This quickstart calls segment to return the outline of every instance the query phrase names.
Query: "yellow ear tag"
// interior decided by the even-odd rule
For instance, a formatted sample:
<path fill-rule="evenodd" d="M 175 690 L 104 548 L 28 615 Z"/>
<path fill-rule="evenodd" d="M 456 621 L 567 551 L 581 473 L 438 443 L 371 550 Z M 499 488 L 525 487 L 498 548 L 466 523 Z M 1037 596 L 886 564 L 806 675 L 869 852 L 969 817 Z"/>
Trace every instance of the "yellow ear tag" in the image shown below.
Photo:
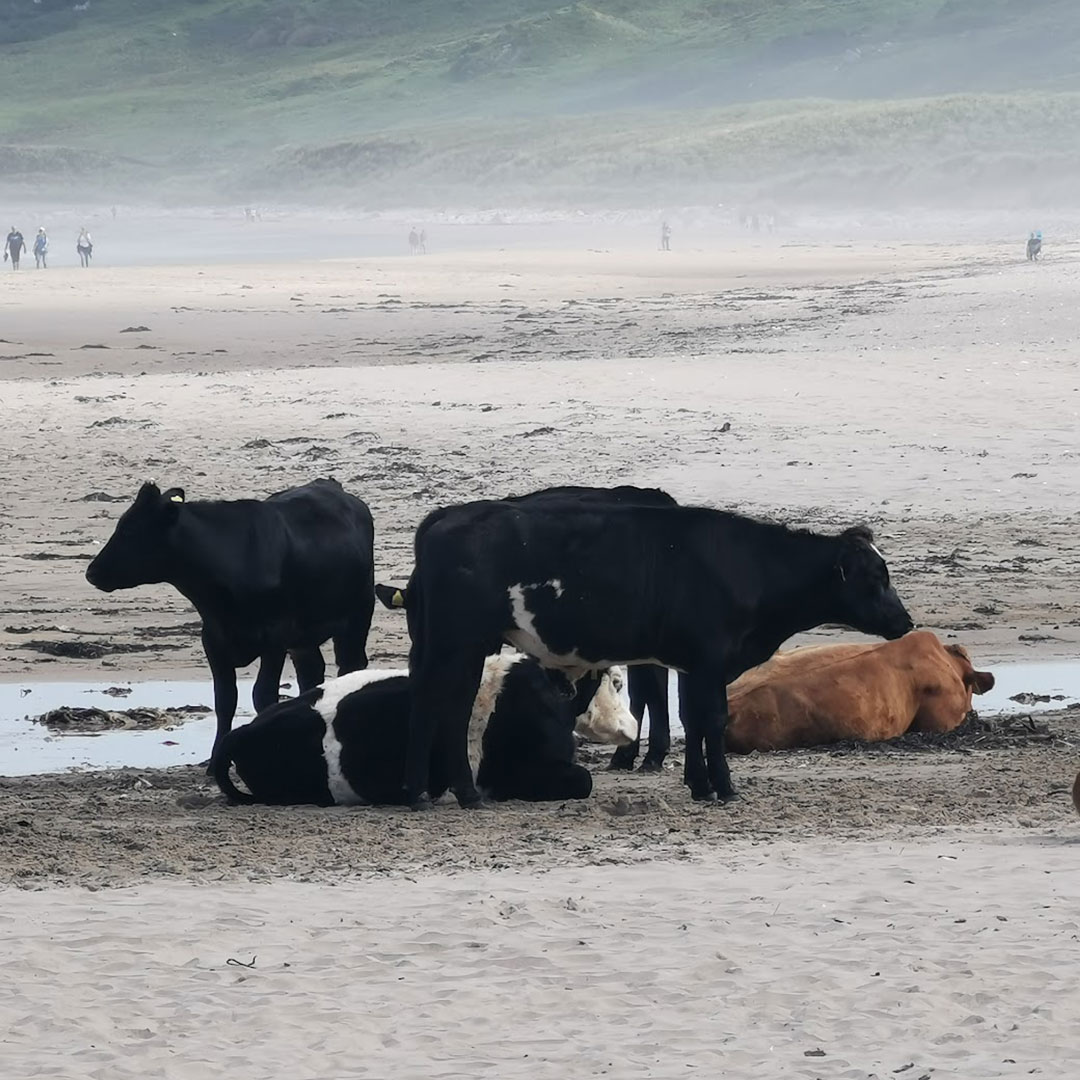
<path fill-rule="evenodd" d="M 401 590 L 395 590 L 395 591 L 392 597 L 392 606 L 396 608 L 404 607 L 405 599 Z"/>
<path fill-rule="evenodd" d="M 176 503 L 184 503 L 184 497 L 178 494 L 170 497 L 170 501 Z"/>

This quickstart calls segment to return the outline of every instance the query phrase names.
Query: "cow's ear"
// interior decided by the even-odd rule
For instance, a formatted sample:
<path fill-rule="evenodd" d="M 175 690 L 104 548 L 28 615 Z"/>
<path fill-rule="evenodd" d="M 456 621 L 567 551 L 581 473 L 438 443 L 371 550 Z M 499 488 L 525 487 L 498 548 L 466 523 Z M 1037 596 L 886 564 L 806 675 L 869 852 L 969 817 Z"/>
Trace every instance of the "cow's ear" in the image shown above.
<path fill-rule="evenodd" d="M 405 608 L 407 601 L 406 590 L 393 588 L 389 586 L 381 584 L 375 584 L 375 595 L 383 605 L 390 609 L 394 609 Z"/>
<path fill-rule="evenodd" d="M 162 496 L 163 500 L 173 503 L 180 504 L 184 503 L 185 499 L 185 494 L 183 488 L 174 487 L 165 491 Z"/>

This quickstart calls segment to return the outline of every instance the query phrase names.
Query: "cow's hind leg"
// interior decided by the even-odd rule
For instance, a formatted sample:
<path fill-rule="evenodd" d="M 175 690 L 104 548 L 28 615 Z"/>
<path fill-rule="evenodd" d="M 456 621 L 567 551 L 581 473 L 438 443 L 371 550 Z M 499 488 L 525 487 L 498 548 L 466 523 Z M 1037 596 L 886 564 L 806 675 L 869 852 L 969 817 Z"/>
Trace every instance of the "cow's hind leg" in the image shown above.
<path fill-rule="evenodd" d="M 361 609 L 350 621 L 348 626 L 333 638 L 334 652 L 339 677 L 354 671 L 365 670 L 370 662 L 365 650 L 374 608 L 374 595 L 365 599 Z"/>
<path fill-rule="evenodd" d="M 432 749 L 436 753 L 460 805 L 469 809 L 483 804 L 476 787 L 468 754 L 468 730 L 473 704 L 482 678 L 484 659 L 483 650 L 471 655 L 454 655 L 416 665 L 410 677 L 412 695 L 405 779 L 406 797 L 410 805 L 419 808 L 429 803 L 429 775 Z"/>
<path fill-rule="evenodd" d="M 296 675 L 299 694 L 324 684 L 325 679 L 325 661 L 320 647 L 317 646 L 290 650 L 290 655 Z"/>
<path fill-rule="evenodd" d="M 255 711 L 259 713 L 279 701 L 281 676 L 285 658 L 285 650 L 263 653 L 260 659 L 258 673 L 253 687 L 252 698 Z"/>

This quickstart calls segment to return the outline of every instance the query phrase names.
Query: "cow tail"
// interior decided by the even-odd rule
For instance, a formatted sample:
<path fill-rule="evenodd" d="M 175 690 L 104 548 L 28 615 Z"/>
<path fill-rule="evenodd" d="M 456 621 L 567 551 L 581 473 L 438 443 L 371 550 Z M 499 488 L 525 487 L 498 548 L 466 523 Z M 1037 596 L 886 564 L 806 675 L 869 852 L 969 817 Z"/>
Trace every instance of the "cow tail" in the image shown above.
<path fill-rule="evenodd" d="M 248 805 L 253 804 L 257 801 L 252 795 L 238 789 L 231 778 L 230 771 L 233 762 L 230 753 L 230 738 L 226 737 L 215 756 L 213 763 L 213 771 L 214 777 L 219 787 L 230 803 Z"/>

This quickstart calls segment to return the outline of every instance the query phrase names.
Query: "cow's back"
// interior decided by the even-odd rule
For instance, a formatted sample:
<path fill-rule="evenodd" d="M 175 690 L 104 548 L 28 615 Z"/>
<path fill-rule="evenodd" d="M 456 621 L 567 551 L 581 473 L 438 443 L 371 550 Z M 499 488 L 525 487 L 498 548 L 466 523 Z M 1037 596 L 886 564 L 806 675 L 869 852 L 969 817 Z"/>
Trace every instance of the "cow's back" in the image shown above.
<path fill-rule="evenodd" d="M 373 520 L 367 506 L 360 499 L 344 491 L 335 481 L 319 480 L 272 496 L 259 505 L 266 542 L 262 549 L 263 566 L 261 570 L 267 608 L 281 614 L 281 627 L 274 633 L 292 646 L 320 643 L 330 637 L 365 606 L 374 604 Z"/>
<path fill-rule="evenodd" d="M 314 558 L 324 555 L 353 558 L 358 555 L 370 557 L 374 531 L 372 516 L 364 501 L 345 491 L 335 480 L 317 480 L 307 484 L 272 495 L 262 503 L 267 512 L 275 516 L 286 535 L 297 547 L 293 554 L 295 558 L 308 556 Z"/>
<path fill-rule="evenodd" d="M 506 640 L 550 666 L 583 667 L 650 660 L 674 667 L 682 666 L 677 650 L 688 638 L 674 623 L 716 620 L 732 605 L 725 581 L 702 571 L 714 556 L 711 511 L 677 507 L 622 506 L 581 501 L 531 505 L 495 501 L 445 509 L 416 536 L 416 568 L 410 583 L 410 625 L 416 662 L 430 644 L 425 627 L 428 605 L 437 607 L 443 623 L 456 623 L 458 631 L 441 633 L 443 643 L 476 632 L 479 647 L 491 655 Z M 584 658 L 563 665 L 556 659 L 564 655 Z"/>

